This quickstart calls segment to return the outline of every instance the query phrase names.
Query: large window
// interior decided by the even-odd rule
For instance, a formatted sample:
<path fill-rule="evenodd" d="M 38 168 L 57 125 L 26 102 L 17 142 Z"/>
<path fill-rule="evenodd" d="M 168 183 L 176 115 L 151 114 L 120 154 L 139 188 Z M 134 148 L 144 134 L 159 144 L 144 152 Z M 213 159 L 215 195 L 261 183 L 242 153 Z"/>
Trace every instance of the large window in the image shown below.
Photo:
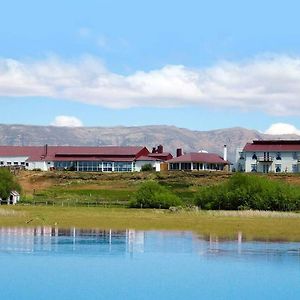
<path fill-rule="evenodd" d="M 191 170 L 191 163 L 181 163 L 181 170 Z"/>
<path fill-rule="evenodd" d="M 59 162 L 54 162 L 54 167 L 59 170 L 76 170 L 76 162 L 70 161 L 57 161 Z"/>
<path fill-rule="evenodd" d="M 257 172 L 257 164 L 251 164 L 251 172 Z"/>
<path fill-rule="evenodd" d="M 282 170 L 282 168 L 281 164 L 275 164 L 275 169 L 276 173 L 280 173 Z"/>
<path fill-rule="evenodd" d="M 54 162 L 54 167 L 59 170 L 72 170 L 76 171 L 95 172 L 110 172 L 114 171 L 121 172 L 129 172 L 133 171 L 132 164 L 131 162 L 113 162 L 91 161 L 80 161 L 76 162 L 63 161 L 59 162 Z"/>
<path fill-rule="evenodd" d="M 119 172 L 131 172 L 132 170 L 132 166 L 131 162 L 115 162 L 114 167 L 114 171 Z"/>
<path fill-rule="evenodd" d="M 170 170 L 179 170 L 179 163 L 170 163 Z"/>

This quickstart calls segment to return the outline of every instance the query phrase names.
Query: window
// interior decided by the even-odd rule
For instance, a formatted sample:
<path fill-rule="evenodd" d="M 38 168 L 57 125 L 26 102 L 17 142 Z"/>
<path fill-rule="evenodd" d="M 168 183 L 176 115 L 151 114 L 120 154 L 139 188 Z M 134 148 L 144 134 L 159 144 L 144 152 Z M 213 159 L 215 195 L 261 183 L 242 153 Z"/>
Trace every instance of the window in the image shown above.
<path fill-rule="evenodd" d="M 277 152 L 276 156 L 276 160 L 281 160 L 281 153 L 279 152 Z"/>
<path fill-rule="evenodd" d="M 0 161 L 0 165 L 4 165 L 4 161 Z"/>
<path fill-rule="evenodd" d="M 191 163 L 181 163 L 181 169 L 184 170 L 191 170 Z"/>
<path fill-rule="evenodd" d="M 115 162 L 114 169 L 114 171 L 121 172 L 128 172 L 132 171 L 132 166 L 131 162 Z"/>
<path fill-rule="evenodd" d="M 112 171 L 113 162 L 112 164 L 112 162 L 103 162 L 103 171 Z"/>
<path fill-rule="evenodd" d="M 25 162 L 21 162 L 21 165 L 24 166 L 25 164 Z"/>
<path fill-rule="evenodd" d="M 251 172 L 257 172 L 257 164 L 251 164 Z"/>
<path fill-rule="evenodd" d="M 281 164 L 275 164 L 275 171 L 276 173 L 280 173 L 282 169 L 282 168 Z"/>
<path fill-rule="evenodd" d="M 297 164 L 293 164 L 292 167 L 292 171 L 293 173 L 297 173 L 298 171 L 298 165 Z"/>
<path fill-rule="evenodd" d="M 10 165 L 13 164 L 9 161 L 8 160 L 6 164 L 8 165 Z"/>
<path fill-rule="evenodd" d="M 293 152 L 293 159 L 295 160 L 299 159 L 298 158 L 297 152 Z"/>
<path fill-rule="evenodd" d="M 18 165 L 19 164 L 16 160 L 14 163 L 14 165 Z"/>
<path fill-rule="evenodd" d="M 257 156 L 255 152 L 254 151 L 252 158 L 253 160 L 257 160 Z"/>
<path fill-rule="evenodd" d="M 240 152 L 240 158 L 241 160 L 246 159 L 244 157 L 244 153 L 242 152 Z"/>
<path fill-rule="evenodd" d="M 170 165 L 170 169 L 173 170 L 179 170 L 179 163 L 171 163 Z"/>

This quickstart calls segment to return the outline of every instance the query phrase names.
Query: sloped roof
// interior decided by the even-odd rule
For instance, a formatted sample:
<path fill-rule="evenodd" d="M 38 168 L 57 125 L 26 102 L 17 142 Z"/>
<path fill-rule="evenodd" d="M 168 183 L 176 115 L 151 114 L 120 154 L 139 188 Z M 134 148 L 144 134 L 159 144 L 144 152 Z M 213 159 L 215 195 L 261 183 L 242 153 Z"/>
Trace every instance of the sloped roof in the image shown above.
<path fill-rule="evenodd" d="M 116 159 L 116 157 L 122 158 L 129 157 L 133 158 L 137 157 L 144 152 L 150 153 L 145 147 L 139 146 L 135 146 L 121 147 L 117 146 L 97 147 L 61 146 L 47 146 L 47 155 L 45 146 L 0 146 L 0 156 L 28 156 L 28 161 L 32 161 L 49 160 L 54 161 L 82 159 L 82 160 L 95 159 L 101 159 L 101 157 L 108 159 L 112 158 Z"/>
<path fill-rule="evenodd" d="M 300 151 L 300 140 L 262 140 L 258 141 L 254 141 L 251 143 L 247 143 L 244 148 L 243 151 L 249 151 L 253 152 L 258 151 L 267 151 L 265 152 L 273 151 L 277 152 L 292 151 L 292 152 L 296 151 Z"/>
<path fill-rule="evenodd" d="M 167 161 L 168 163 L 172 163 L 187 162 L 187 163 L 192 162 L 207 163 L 211 163 L 228 164 L 229 162 L 224 160 L 222 157 L 216 154 L 212 153 L 205 153 L 191 152 L 193 153 L 188 153 L 178 157 L 176 157 Z"/>
<path fill-rule="evenodd" d="M 145 156 L 141 156 L 137 158 L 136 161 L 162 161 L 161 159 L 153 157 Z"/>

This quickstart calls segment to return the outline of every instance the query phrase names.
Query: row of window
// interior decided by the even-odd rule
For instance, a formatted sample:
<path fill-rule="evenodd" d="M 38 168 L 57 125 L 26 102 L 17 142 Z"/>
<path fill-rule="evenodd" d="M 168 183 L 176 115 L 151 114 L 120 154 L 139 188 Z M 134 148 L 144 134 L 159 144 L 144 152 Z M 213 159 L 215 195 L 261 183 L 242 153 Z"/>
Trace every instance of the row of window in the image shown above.
<path fill-rule="evenodd" d="M 73 170 L 80 171 L 101 172 L 109 172 L 113 171 L 120 172 L 131 172 L 135 170 L 135 163 L 127 162 L 113 162 L 91 161 L 73 161 L 75 162 L 69 161 L 63 161 L 59 162 L 54 162 L 54 168 L 58 169 L 59 170 Z"/>
<path fill-rule="evenodd" d="M 280 173 L 284 171 L 286 172 L 288 170 L 282 170 L 282 165 L 280 164 L 275 164 L 275 171 L 276 173 Z M 299 171 L 299 166 L 297 164 L 293 164 L 292 167 L 292 172 L 294 173 L 298 173 Z M 257 164 L 251 164 L 251 172 L 257 172 Z M 268 167 L 268 172 L 269 170 L 269 166 L 263 165 L 263 167 Z M 265 168 L 263 171 L 264 172 L 266 172 Z"/>
<path fill-rule="evenodd" d="M 193 170 L 204 170 L 202 169 L 208 170 L 206 169 L 213 170 L 223 170 L 223 165 L 213 164 L 194 163 L 193 164 Z M 181 166 L 180 163 L 170 163 L 170 170 L 191 170 L 192 163 L 181 163 Z"/>
<path fill-rule="evenodd" d="M 292 153 L 292 157 L 294 160 L 298 160 L 300 156 L 298 152 L 294 152 Z M 278 151 L 275 155 L 276 160 L 280 160 L 282 159 L 280 151 L 279 153 Z M 253 160 L 257 160 L 258 158 L 256 152 L 253 152 L 252 159 Z M 264 152 L 263 155 L 264 159 L 265 158 L 270 156 L 270 152 Z M 240 153 L 240 159 L 245 159 L 244 153 Z"/>
<path fill-rule="evenodd" d="M 5 163 L 4 161 L 0 161 L 0 165 L 3 166 L 5 165 L 10 166 L 14 165 L 15 166 L 25 166 L 25 162 L 21 162 L 15 161 L 14 162 L 8 161 Z"/>

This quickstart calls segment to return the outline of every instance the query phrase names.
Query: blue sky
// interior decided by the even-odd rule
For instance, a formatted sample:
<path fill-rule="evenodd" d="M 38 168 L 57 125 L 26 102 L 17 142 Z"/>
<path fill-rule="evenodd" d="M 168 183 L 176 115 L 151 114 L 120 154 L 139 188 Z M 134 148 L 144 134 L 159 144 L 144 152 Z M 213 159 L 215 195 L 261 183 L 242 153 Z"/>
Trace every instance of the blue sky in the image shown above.
<path fill-rule="evenodd" d="M 101 126 L 166 124 L 198 130 L 203 130 L 239 126 L 264 131 L 274 123 L 288 123 L 300 129 L 300 21 L 298 16 L 300 5 L 299 1 L 232 1 L 203 1 L 199 0 L 171 1 L 98 0 L 80 1 L 33 1 L 0 1 L 0 102 L 7 112 L 0 115 L 0 123 L 12 123 L 42 125 L 68 125 Z"/>

